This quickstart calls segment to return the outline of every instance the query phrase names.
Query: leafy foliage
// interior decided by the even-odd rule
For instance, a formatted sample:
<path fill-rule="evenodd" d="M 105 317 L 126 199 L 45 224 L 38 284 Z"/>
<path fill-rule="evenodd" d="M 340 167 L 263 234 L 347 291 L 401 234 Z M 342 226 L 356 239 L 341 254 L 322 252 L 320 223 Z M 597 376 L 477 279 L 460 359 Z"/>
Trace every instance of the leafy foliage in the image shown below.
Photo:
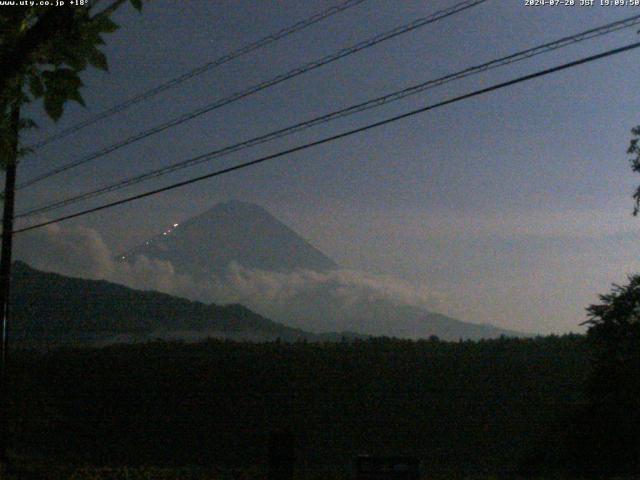
<path fill-rule="evenodd" d="M 631 131 L 633 137 L 628 148 L 627 153 L 634 156 L 630 161 L 632 170 L 637 173 L 640 173 L 640 126 L 635 126 Z M 640 213 L 640 185 L 633 195 L 634 202 L 634 206 L 633 215 L 636 216 Z"/>
<path fill-rule="evenodd" d="M 623 286 L 615 285 L 610 294 L 600 295 L 601 303 L 589 306 L 588 337 L 592 359 L 592 367 L 588 385 L 592 423 L 597 428 L 589 428 L 591 440 L 601 445 L 599 455 L 608 473 L 640 473 L 640 275 L 634 275 L 629 278 L 629 283 Z"/>
<path fill-rule="evenodd" d="M 118 27 L 110 17 L 125 0 L 117 0 L 104 10 L 94 13 L 90 7 L 67 7 L 47 6 L 17 7 L 0 9 L 0 63 L 5 71 L 0 79 L 0 159 L 3 165 L 12 160 L 9 153 L 14 133 L 10 123 L 10 112 L 14 107 L 42 98 L 45 110 L 52 119 L 57 120 L 63 115 L 65 102 L 72 101 L 85 105 L 80 90 L 83 85 L 79 75 L 90 65 L 101 70 L 108 70 L 107 58 L 100 48 L 104 43 L 103 35 L 116 31 Z M 131 4 L 139 11 L 142 6 L 142 0 L 131 0 Z"/>
<path fill-rule="evenodd" d="M 611 292 L 600 296 L 600 303 L 588 307 L 588 320 L 584 323 L 589 326 L 585 351 L 588 355 L 589 364 L 585 365 L 585 402 L 577 408 L 566 411 L 559 416 L 555 425 L 546 432 L 545 439 L 532 449 L 532 453 L 522 463 L 523 471 L 535 474 L 544 474 L 556 471 L 581 478 L 607 478 L 640 473 L 640 275 L 630 276 L 627 286 L 614 285 Z"/>
<path fill-rule="evenodd" d="M 609 404 L 619 409 L 627 408 L 640 410 L 640 274 L 629 277 L 629 283 L 624 286 L 614 285 L 611 293 L 600 296 L 601 304 L 591 305 L 588 309 L 590 319 L 585 323 L 589 326 L 588 337 L 592 354 L 593 369 L 590 381 L 590 393 L 593 404 Z"/>

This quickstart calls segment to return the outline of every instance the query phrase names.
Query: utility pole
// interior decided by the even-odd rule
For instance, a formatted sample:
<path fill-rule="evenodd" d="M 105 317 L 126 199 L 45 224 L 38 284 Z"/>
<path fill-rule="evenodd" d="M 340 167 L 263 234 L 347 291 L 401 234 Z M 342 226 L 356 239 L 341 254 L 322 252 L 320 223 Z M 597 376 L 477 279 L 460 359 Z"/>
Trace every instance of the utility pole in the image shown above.
<path fill-rule="evenodd" d="M 0 361 L 0 467 L 4 472 L 7 465 L 8 428 L 9 424 L 8 405 L 8 345 L 11 267 L 16 174 L 17 166 L 20 117 L 20 110 L 19 97 L 17 97 L 10 113 L 10 135 L 12 136 L 10 150 L 7 154 L 7 162 L 5 168 L 5 192 L 2 225 L 2 232 L 0 262 L 0 314 L 2 322 L 1 326 Z"/>

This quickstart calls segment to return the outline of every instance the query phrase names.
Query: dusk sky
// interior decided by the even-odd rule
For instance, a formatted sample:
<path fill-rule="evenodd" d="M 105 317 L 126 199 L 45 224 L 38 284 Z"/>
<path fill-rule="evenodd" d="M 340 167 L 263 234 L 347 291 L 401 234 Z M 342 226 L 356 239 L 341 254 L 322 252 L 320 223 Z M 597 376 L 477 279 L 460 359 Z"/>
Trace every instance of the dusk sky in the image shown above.
<path fill-rule="evenodd" d="M 463 320 L 536 333 L 581 331 L 587 306 L 640 267 L 640 219 L 632 217 L 632 194 L 638 180 L 630 170 L 626 152 L 632 127 L 640 122 L 638 87 L 640 51 L 636 50 L 418 115 L 383 127 L 230 174 L 63 223 L 60 227 L 82 226 L 97 230 L 113 253 L 123 251 L 172 225 L 231 198 L 260 204 L 344 268 L 392 276 L 435 292 L 441 299 L 436 310 Z M 124 148 L 88 164 L 18 192 L 17 212 L 241 141 L 399 89 L 636 14 L 640 8 L 593 6 L 526 7 L 524 0 L 490 0 L 478 6 L 310 72 Z M 40 128 L 23 137 L 26 145 L 85 119 L 132 96 L 340 2 L 308 0 L 152 0 L 140 15 L 128 5 L 115 16 L 122 29 L 108 36 L 106 49 L 111 73 L 88 71 L 84 74 L 86 108 L 70 104 L 58 125 L 43 116 L 39 103 L 30 108 Z M 382 32 L 456 4 L 457 0 L 371 0 L 207 73 L 39 150 L 19 165 L 19 182 L 84 156 L 121 139 Z M 545 68 L 638 41 L 638 26 L 446 85 L 412 97 L 130 188 L 47 214 L 51 218 L 272 153 Z"/>

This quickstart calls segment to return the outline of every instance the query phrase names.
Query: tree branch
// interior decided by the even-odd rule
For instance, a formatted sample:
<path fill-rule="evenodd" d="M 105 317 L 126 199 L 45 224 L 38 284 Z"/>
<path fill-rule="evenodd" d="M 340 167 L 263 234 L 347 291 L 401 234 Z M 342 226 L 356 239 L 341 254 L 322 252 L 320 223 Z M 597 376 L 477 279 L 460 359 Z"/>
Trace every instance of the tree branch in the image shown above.
<path fill-rule="evenodd" d="M 32 62 L 34 53 L 54 36 L 67 35 L 73 30 L 74 22 L 72 9 L 52 7 L 23 35 L 16 41 L 14 45 L 4 49 L 0 54 L 0 69 L 4 72 L 0 79 L 0 96 L 4 93 L 13 80 L 22 73 L 24 68 Z"/>

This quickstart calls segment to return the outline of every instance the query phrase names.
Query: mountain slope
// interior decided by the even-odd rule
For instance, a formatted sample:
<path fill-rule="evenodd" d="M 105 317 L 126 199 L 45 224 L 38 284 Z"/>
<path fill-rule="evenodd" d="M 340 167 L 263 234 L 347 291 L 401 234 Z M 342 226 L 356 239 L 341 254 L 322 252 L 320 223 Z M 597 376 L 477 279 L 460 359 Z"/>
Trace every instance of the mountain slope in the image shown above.
<path fill-rule="evenodd" d="M 241 263 L 245 267 L 269 271 L 288 272 L 300 269 L 323 271 L 335 268 L 336 264 L 322 253 L 304 240 L 295 232 L 257 205 L 236 201 L 230 201 L 215 206 L 209 210 L 181 224 L 176 224 L 159 235 L 123 254 L 118 258 L 123 261 L 132 261 L 139 255 L 171 262 L 177 272 L 207 278 L 225 270 L 230 263 L 235 262 Z"/>
<path fill-rule="evenodd" d="M 351 331 L 373 336 L 382 336 L 413 339 L 425 339 L 435 335 L 442 340 L 455 341 L 460 339 L 473 340 L 498 338 L 502 336 L 515 337 L 524 337 L 530 335 L 497 327 L 487 324 L 477 324 L 463 321 L 419 307 L 399 304 L 382 298 L 362 300 L 356 303 L 341 306 L 339 297 L 331 290 L 324 291 L 314 290 L 315 298 L 308 306 L 303 302 L 291 302 L 285 309 L 267 305 L 263 302 L 255 302 L 250 298 L 243 299 L 241 303 L 283 324 L 313 332 L 332 331 Z"/>
<path fill-rule="evenodd" d="M 337 334 L 317 335 L 279 324 L 263 317 L 240 305 L 219 306 L 214 304 L 208 305 L 152 291 L 139 291 L 104 281 L 86 280 L 38 271 L 21 262 L 16 262 L 13 267 L 12 308 L 11 335 L 18 340 L 60 340 L 81 341 L 103 339 L 120 335 L 129 335 L 133 338 L 144 339 L 149 335 L 158 336 L 175 336 L 170 332 L 180 332 L 182 336 L 188 336 L 186 332 L 200 332 L 205 335 L 261 340 L 280 338 L 287 340 L 305 339 L 312 340 L 336 340 L 342 337 Z"/>
<path fill-rule="evenodd" d="M 427 338 L 434 335 L 443 340 L 454 341 L 461 339 L 468 340 L 491 339 L 503 336 L 514 337 L 521 337 L 528 336 L 520 332 L 504 329 L 487 324 L 478 324 L 462 321 L 442 314 L 431 312 L 419 307 L 409 306 L 399 306 L 379 301 L 378 313 L 377 317 L 385 321 L 372 325 L 366 330 L 369 335 L 389 335 L 401 338 L 408 338 L 412 339 Z M 368 320 L 361 315 L 352 317 L 348 323 L 343 324 L 345 328 L 350 329 Z"/>
<path fill-rule="evenodd" d="M 177 273 L 185 274 L 197 281 L 210 280 L 214 278 L 234 294 L 232 302 L 241 303 L 254 311 L 283 324 L 313 332 L 350 331 L 370 335 L 417 339 L 435 335 L 444 340 L 495 338 L 502 336 L 524 336 L 520 333 L 491 326 L 465 322 L 420 308 L 392 301 L 378 291 L 366 291 L 368 279 L 364 278 L 351 283 L 340 278 L 338 265 L 261 207 L 250 203 L 230 201 L 216 205 L 203 213 L 169 229 L 118 257 L 119 262 L 133 262 L 139 256 L 170 262 Z M 230 266 L 234 263 L 242 266 L 240 280 L 233 274 L 229 275 Z M 225 303 L 228 298 L 213 296 L 214 301 Z"/>

